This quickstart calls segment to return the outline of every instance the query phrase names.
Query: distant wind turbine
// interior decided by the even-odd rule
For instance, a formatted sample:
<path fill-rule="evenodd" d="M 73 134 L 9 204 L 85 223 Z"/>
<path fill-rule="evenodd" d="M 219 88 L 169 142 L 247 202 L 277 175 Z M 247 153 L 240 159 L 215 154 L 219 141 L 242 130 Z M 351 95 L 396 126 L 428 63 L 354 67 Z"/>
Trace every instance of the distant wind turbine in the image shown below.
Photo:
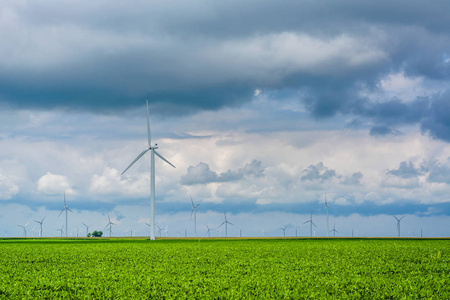
<path fill-rule="evenodd" d="M 65 195 L 65 191 L 64 193 L 64 207 L 61 211 L 58 217 L 65 211 L 66 212 L 65 216 L 66 214 L 66 226 L 65 224 L 66 232 L 66 238 L 68 235 L 68 211 L 72 212 L 73 214 L 73 211 L 69 209 L 69 207 L 67 205 Z"/>
<path fill-rule="evenodd" d="M 286 236 L 285 232 L 288 226 L 287 224 L 286 226 L 279 229 L 283 230 L 284 238 Z"/>
<path fill-rule="evenodd" d="M 35 219 L 35 222 L 40 224 L 40 236 L 42 239 L 42 233 L 43 235 L 42 231 L 42 228 L 43 222 L 45 218 L 45 217 L 40 221 L 36 221 Z"/>
<path fill-rule="evenodd" d="M 194 231 L 195 237 L 197 237 L 196 226 L 196 210 L 197 208 L 200 204 L 195 205 L 193 201 L 191 195 L 190 198 L 192 205 L 192 209 L 190 218 L 192 221 L 192 215 L 194 215 Z"/>
<path fill-rule="evenodd" d="M 303 224 L 310 223 L 310 236 L 312 237 L 313 235 L 312 226 L 316 227 L 316 226 L 313 221 L 312 219 L 312 215 L 313 213 L 311 210 L 311 216 L 309 220 L 303 223 Z"/>
<path fill-rule="evenodd" d="M 27 237 L 26 226 L 29 226 L 27 225 L 31 222 L 27 222 L 25 225 L 16 225 L 19 227 L 23 228 L 23 231 L 24 237 Z"/>
<path fill-rule="evenodd" d="M 156 155 L 171 166 L 175 168 L 176 167 L 172 164 L 155 150 L 159 148 L 156 143 L 153 147 L 151 144 L 151 134 L 149 118 L 148 101 L 147 102 L 147 123 L 148 143 L 148 147 L 137 156 L 131 163 L 122 173 L 122 175 L 137 161 L 145 154 L 149 151 L 151 152 L 151 166 L 150 170 L 151 182 L 150 189 L 151 195 L 150 200 L 150 209 L 152 226 L 151 227 L 151 234 L 150 239 L 155 241 L 155 155 Z"/>
<path fill-rule="evenodd" d="M 404 217 L 403 215 L 401 218 L 397 218 L 394 214 L 393 216 L 397 221 L 397 225 L 398 237 L 400 237 L 400 222 Z"/>
<path fill-rule="evenodd" d="M 64 231 L 63 230 L 64 226 L 65 225 L 61 226 L 61 228 L 56 230 L 59 231 L 60 231 L 61 235 L 62 238 Z M 67 230 L 66 231 L 67 233 Z"/>
<path fill-rule="evenodd" d="M 206 232 L 208 236 L 209 238 L 210 236 L 210 232 L 215 229 L 210 228 L 207 224 L 206 226 L 207 228 L 207 232 Z"/>
<path fill-rule="evenodd" d="M 327 203 L 327 195 L 325 195 L 325 205 L 327 216 L 327 238 L 329 235 L 329 205 Z"/>
<path fill-rule="evenodd" d="M 235 224 L 233 224 L 228 221 L 227 220 L 226 216 L 226 212 L 224 212 L 225 221 L 218 227 L 220 227 L 225 224 L 225 237 L 227 237 L 227 226 L 228 224 L 233 225 Z"/>
<path fill-rule="evenodd" d="M 112 226 L 115 225 L 117 225 L 111 221 L 109 214 L 108 215 L 108 222 L 106 226 L 105 225 L 105 229 L 109 227 L 110 235 L 111 238 L 112 236 Z"/>
<path fill-rule="evenodd" d="M 162 228 L 157 225 L 158 229 L 158 233 L 161 238 L 162 235 L 162 230 L 163 232 L 164 228 Z"/>
<path fill-rule="evenodd" d="M 337 235 L 335 234 L 339 232 L 335 229 L 335 223 L 334 226 L 332 230 L 329 232 L 333 232 L 334 233 L 334 237 Z"/>
<path fill-rule="evenodd" d="M 88 236 L 89 232 L 89 226 L 86 224 L 82 222 L 82 223 L 86 228 L 86 236 Z"/>

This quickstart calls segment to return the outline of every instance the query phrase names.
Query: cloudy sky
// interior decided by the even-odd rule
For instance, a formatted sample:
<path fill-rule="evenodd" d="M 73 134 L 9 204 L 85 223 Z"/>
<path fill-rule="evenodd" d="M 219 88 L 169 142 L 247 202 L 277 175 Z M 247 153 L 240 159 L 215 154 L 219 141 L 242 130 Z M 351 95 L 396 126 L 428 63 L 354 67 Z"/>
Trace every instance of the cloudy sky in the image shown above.
<path fill-rule="evenodd" d="M 329 204 L 329 231 L 336 225 L 337 235 L 395 236 L 397 223 L 392 215 L 405 216 L 400 226 L 404 236 L 450 236 L 450 25 L 448 1 L 385 1 L 284 1 L 224 1 L 136 1 L 131 4 L 123 2 L 26 1 L 3 1 L 0 6 L 0 228 L 2 236 L 22 236 L 25 223 L 28 235 L 37 235 L 37 220 L 44 218 L 44 236 L 59 235 L 57 229 L 64 225 L 64 215 L 57 217 L 63 207 L 63 192 L 73 213 L 69 213 L 69 234 L 85 233 L 84 221 L 92 229 L 103 230 L 110 216 L 114 223 L 114 235 L 149 235 L 149 157 L 140 160 L 124 176 L 119 175 L 147 145 L 145 102 L 148 98 L 153 141 L 159 145 L 159 152 L 175 165 L 176 170 L 158 159 L 156 166 L 157 223 L 170 236 L 193 235 L 190 196 L 199 206 L 197 212 L 198 235 L 206 236 L 206 225 L 213 229 L 212 236 L 223 236 L 224 211 L 232 225 L 228 229 L 228 235 L 277 236 L 284 234 L 280 227 L 287 226 L 286 235 L 310 235 L 310 227 L 305 223 L 313 213 L 316 236 L 327 236 L 325 198 Z"/>

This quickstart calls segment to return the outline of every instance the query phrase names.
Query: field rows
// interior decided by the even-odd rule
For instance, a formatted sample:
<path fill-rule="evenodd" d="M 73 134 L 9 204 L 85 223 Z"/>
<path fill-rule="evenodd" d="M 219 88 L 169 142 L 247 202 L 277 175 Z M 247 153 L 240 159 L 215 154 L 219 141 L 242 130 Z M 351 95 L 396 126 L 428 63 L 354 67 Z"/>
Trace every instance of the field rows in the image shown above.
<path fill-rule="evenodd" d="M 137 299 L 144 298 L 167 299 L 240 299 L 245 298 L 276 299 L 330 298 L 404 299 L 421 298 L 450 299 L 449 250 L 450 240 L 221 240 L 114 240 L 40 240 L 0 241 L 1 258 L 0 298 L 44 298 L 87 299 L 92 298 Z"/>

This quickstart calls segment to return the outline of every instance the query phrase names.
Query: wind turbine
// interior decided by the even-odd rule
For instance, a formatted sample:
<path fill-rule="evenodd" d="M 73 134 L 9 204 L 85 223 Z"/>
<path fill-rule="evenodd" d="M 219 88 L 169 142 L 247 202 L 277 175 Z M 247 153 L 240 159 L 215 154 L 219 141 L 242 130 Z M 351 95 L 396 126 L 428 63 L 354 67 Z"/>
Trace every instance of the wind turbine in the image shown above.
<path fill-rule="evenodd" d="M 150 199 L 150 209 L 152 226 L 151 227 L 151 234 L 150 239 L 155 241 L 155 154 L 164 161 L 170 165 L 175 168 L 176 167 L 172 164 L 155 150 L 159 148 L 156 143 L 153 147 L 151 144 L 151 134 L 149 118 L 148 101 L 147 102 L 147 123 L 148 143 L 148 147 L 137 156 L 131 163 L 122 173 L 122 175 L 137 161 L 145 154 L 149 151 L 151 152 L 151 156 L 150 177 L 151 175 L 150 190 L 151 194 Z"/>
<path fill-rule="evenodd" d="M 208 225 L 207 226 L 206 224 L 207 230 L 207 234 L 209 238 L 210 236 L 210 232 L 215 229 L 210 228 Z"/>
<path fill-rule="evenodd" d="M 30 223 L 28 222 L 24 225 L 16 225 L 19 227 L 23 228 L 24 236 L 25 237 L 27 237 L 26 226 Z"/>
<path fill-rule="evenodd" d="M 86 228 L 86 236 L 88 236 L 89 232 L 89 226 L 86 224 L 82 222 L 82 223 Z"/>
<path fill-rule="evenodd" d="M 36 221 L 35 219 L 35 222 L 40 224 L 40 236 L 42 239 L 42 228 L 43 222 L 45 218 L 45 217 L 40 221 Z"/>
<path fill-rule="evenodd" d="M 65 195 L 65 191 L 64 194 L 64 207 L 61 211 L 58 217 L 65 211 L 66 212 L 65 216 L 66 214 L 66 238 L 68 235 L 68 211 L 69 211 L 73 213 L 73 211 L 69 209 L 69 207 L 67 205 Z"/>
<path fill-rule="evenodd" d="M 227 237 L 227 226 L 228 224 L 233 225 L 235 224 L 233 224 L 228 221 L 227 222 L 226 214 L 224 211 L 225 221 L 218 227 L 220 227 L 225 224 L 225 237 Z"/>
<path fill-rule="evenodd" d="M 400 221 L 405 217 L 403 216 L 400 218 L 398 218 L 394 215 L 393 215 L 394 217 L 397 221 L 397 225 L 398 237 L 400 237 Z"/>
<path fill-rule="evenodd" d="M 335 229 L 335 223 L 334 226 L 332 230 L 329 232 L 333 232 L 334 233 L 334 237 L 337 235 L 335 234 L 339 232 Z"/>
<path fill-rule="evenodd" d="M 325 194 L 325 205 L 327 216 L 327 238 L 329 235 L 329 205 L 327 203 L 327 197 Z"/>
<path fill-rule="evenodd" d="M 161 238 L 162 234 L 163 228 L 162 228 L 157 225 L 158 229 L 158 233 Z"/>
<path fill-rule="evenodd" d="M 284 236 L 285 237 L 286 236 L 285 233 L 286 228 L 287 230 L 288 225 L 286 225 L 286 226 L 279 229 L 283 230 Z"/>
<path fill-rule="evenodd" d="M 312 215 L 313 213 L 311 210 L 311 216 L 309 220 L 303 223 L 303 224 L 310 223 L 310 234 L 311 238 L 313 236 L 312 231 L 312 226 L 316 227 L 316 226 L 313 221 L 312 219 Z"/>
<path fill-rule="evenodd" d="M 61 238 L 63 236 L 64 230 L 63 232 L 64 224 L 63 227 L 62 225 L 60 229 L 58 229 L 56 230 L 61 232 Z M 67 230 L 66 231 L 67 233 Z"/>
<path fill-rule="evenodd" d="M 108 215 L 108 224 L 105 226 L 105 230 L 109 225 L 110 237 L 112 237 L 112 225 L 116 225 L 115 223 L 111 222 L 111 220 L 109 214 Z"/>
<path fill-rule="evenodd" d="M 200 204 L 195 205 L 193 201 L 191 195 L 190 197 L 192 205 L 192 209 L 190 218 L 192 221 L 192 215 L 194 215 L 194 231 L 195 237 L 197 237 L 196 228 L 196 210 L 197 208 Z"/>

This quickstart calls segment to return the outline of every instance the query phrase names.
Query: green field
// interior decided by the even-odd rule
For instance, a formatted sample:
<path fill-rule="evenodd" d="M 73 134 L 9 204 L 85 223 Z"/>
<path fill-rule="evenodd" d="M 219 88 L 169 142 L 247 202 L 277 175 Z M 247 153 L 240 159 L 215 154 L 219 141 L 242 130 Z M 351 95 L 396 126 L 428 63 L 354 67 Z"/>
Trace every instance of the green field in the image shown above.
<path fill-rule="evenodd" d="M 42 298 L 87 299 L 250 299 L 356 298 L 375 299 L 412 299 L 417 298 L 450 299 L 450 240 L 345 239 L 211 240 L 159 240 L 155 241 L 122 239 L 67 239 L 17 240 L 4 238 L 0 243 L 0 299 L 38 299 Z"/>

